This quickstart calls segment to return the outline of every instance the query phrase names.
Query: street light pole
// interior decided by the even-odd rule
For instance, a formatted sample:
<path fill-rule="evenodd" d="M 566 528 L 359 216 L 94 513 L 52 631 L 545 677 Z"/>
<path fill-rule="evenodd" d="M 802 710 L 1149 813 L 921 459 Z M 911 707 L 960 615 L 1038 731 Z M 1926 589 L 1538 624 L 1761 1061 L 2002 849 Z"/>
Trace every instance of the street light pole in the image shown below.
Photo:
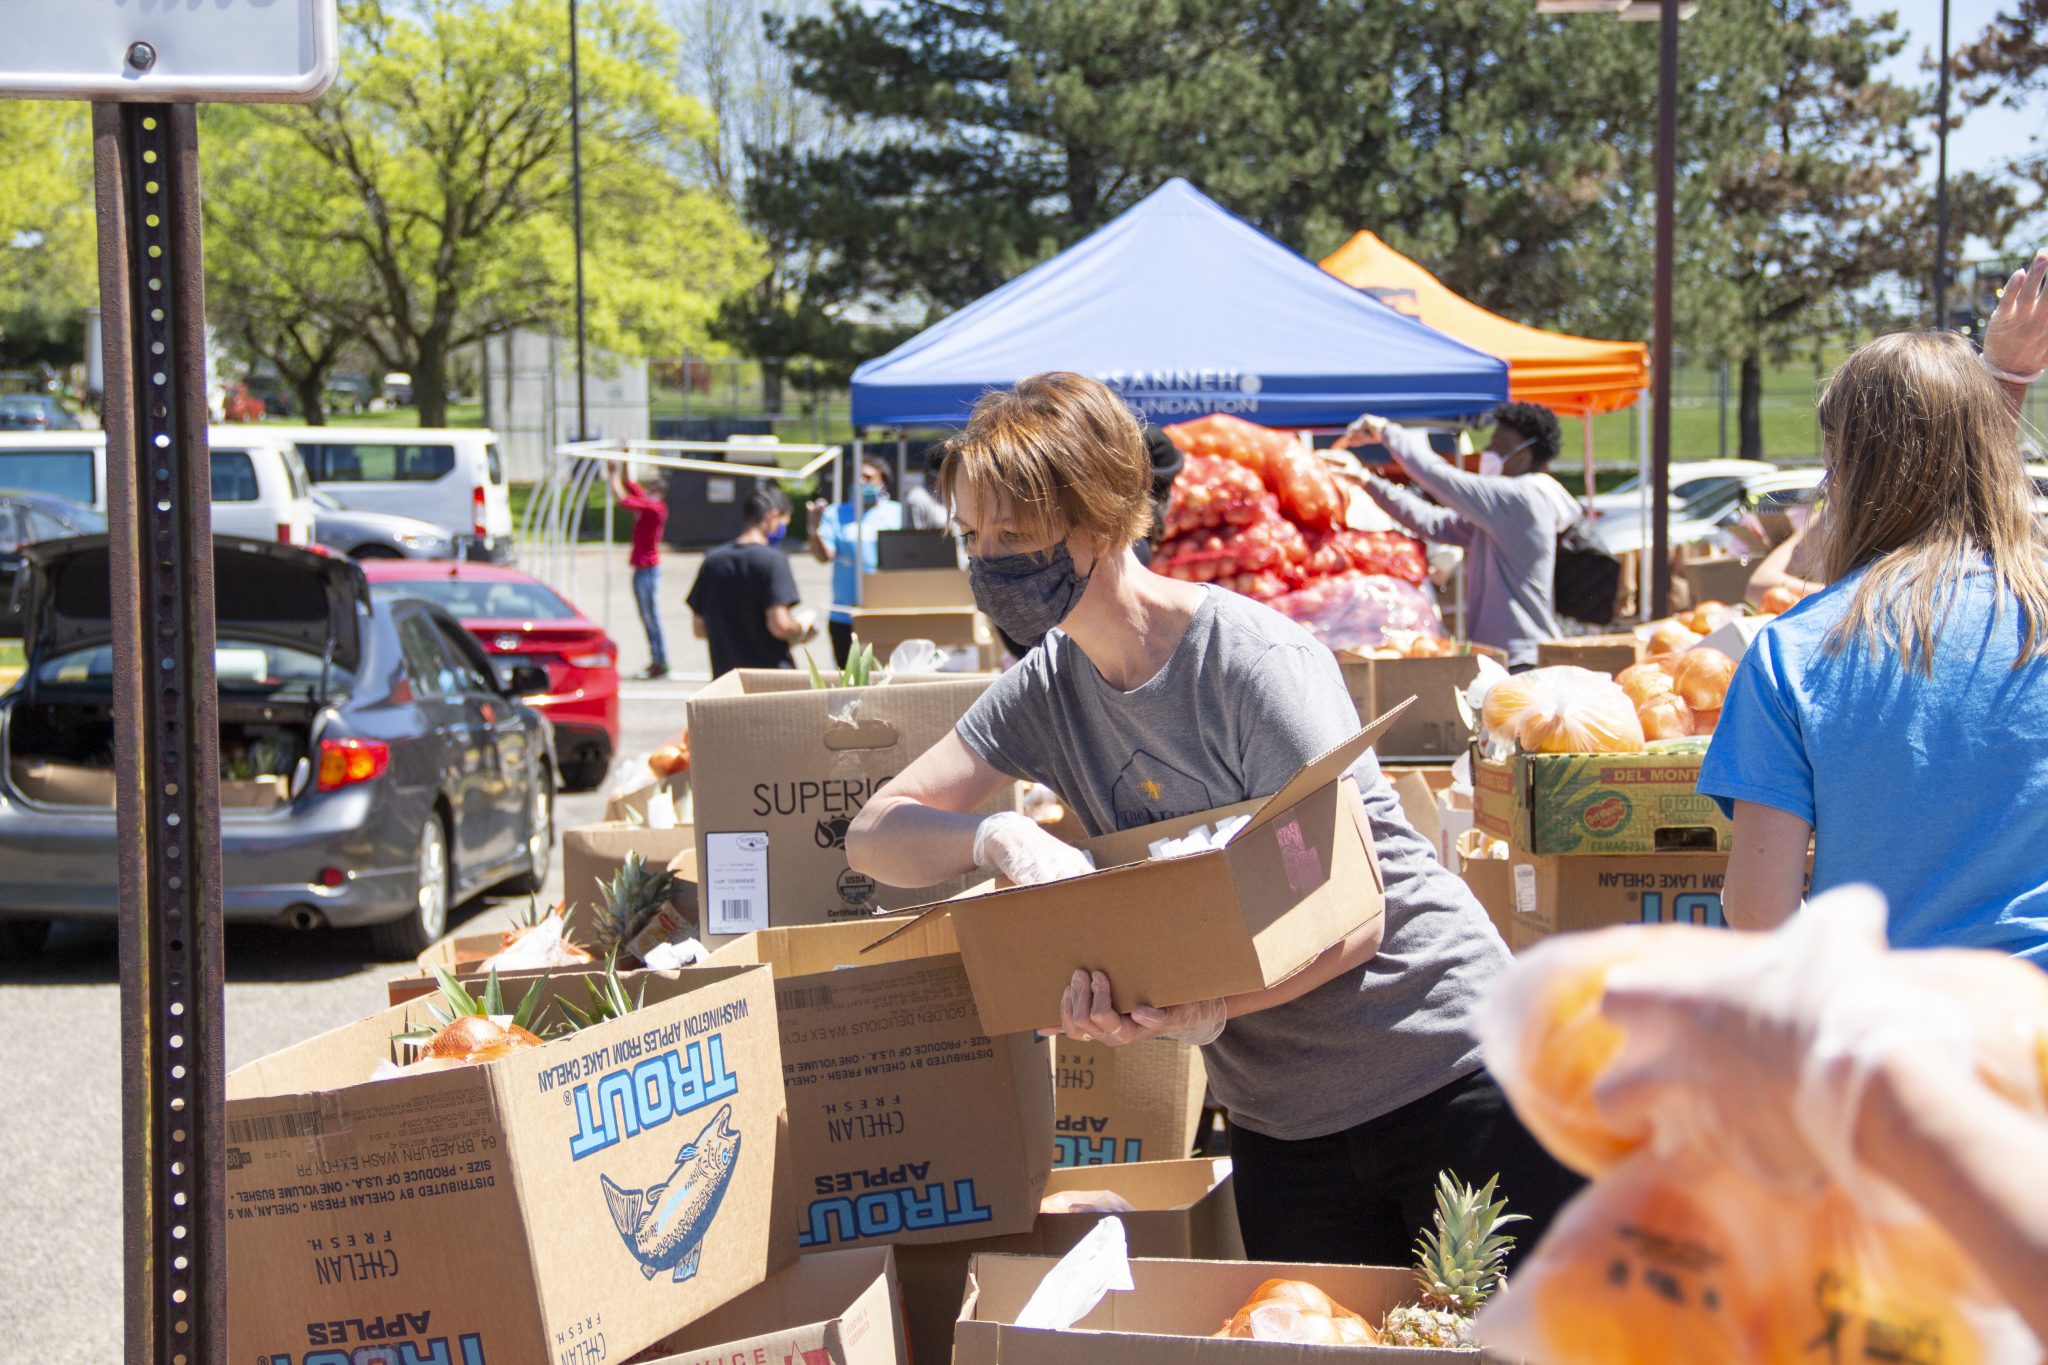
<path fill-rule="evenodd" d="M 1661 0 L 1659 20 L 1659 56 L 1653 304 L 1652 405 L 1652 613 L 1657 619 L 1669 615 L 1671 579 L 1669 509 L 1676 167 L 1679 0 Z"/>
<path fill-rule="evenodd" d="M 580 124 L 580 74 L 578 40 L 577 0 L 568 0 L 569 28 L 569 65 L 571 84 L 570 107 L 576 330 L 577 420 L 576 440 L 588 440 L 586 356 L 586 306 L 584 264 L 584 219 Z"/>
<path fill-rule="evenodd" d="M 1934 326 L 1938 331 L 1949 328 L 1948 286 L 1949 282 L 1949 213 L 1947 175 L 1951 59 L 1950 52 L 1950 1 L 1942 0 L 1940 26 L 1940 49 L 1937 109 L 1936 247 L 1933 277 L 1934 289 Z"/>

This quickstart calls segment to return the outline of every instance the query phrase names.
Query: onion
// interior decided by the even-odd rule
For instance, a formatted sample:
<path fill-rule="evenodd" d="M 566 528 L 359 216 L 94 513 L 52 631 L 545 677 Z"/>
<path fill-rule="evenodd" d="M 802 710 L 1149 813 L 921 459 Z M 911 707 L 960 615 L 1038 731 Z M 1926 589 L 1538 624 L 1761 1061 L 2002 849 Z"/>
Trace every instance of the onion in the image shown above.
<path fill-rule="evenodd" d="M 1736 670 L 1736 661 L 1717 649 L 1695 649 L 1684 654 L 1679 660 L 1674 671 L 1675 691 L 1691 709 L 1719 711 Z"/>
<path fill-rule="evenodd" d="M 1683 653 L 1699 643 L 1703 636 L 1675 620 L 1660 622 L 1650 628 L 1645 643 L 1645 658 L 1652 659 Z"/>
<path fill-rule="evenodd" d="M 1487 692 L 1482 710 L 1482 722 L 1487 731 L 1502 741 L 1511 743 L 1519 738 L 1519 723 L 1531 706 L 1534 698 L 1534 687 L 1528 680 L 1532 674 L 1523 674 L 1506 678 L 1498 682 Z"/>
<path fill-rule="evenodd" d="M 1693 715 L 1693 726 L 1692 735 L 1697 736 L 1709 736 L 1715 731 L 1722 710 L 1714 709 L 1694 710 Z"/>
<path fill-rule="evenodd" d="M 1762 612 L 1766 614 L 1781 614 L 1799 603 L 1803 598 L 1801 594 L 1788 586 L 1778 585 L 1766 590 L 1762 595 L 1759 605 Z"/>
<path fill-rule="evenodd" d="M 1651 741 L 1686 738 L 1694 735 L 1694 717 L 1690 709 L 1678 695 L 1668 692 L 1655 696 L 1638 705 L 1637 715 L 1646 739 Z"/>
<path fill-rule="evenodd" d="M 1671 673 L 1656 661 L 1632 666 L 1616 675 L 1616 681 L 1639 710 L 1652 699 L 1673 692 L 1674 684 Z"/>

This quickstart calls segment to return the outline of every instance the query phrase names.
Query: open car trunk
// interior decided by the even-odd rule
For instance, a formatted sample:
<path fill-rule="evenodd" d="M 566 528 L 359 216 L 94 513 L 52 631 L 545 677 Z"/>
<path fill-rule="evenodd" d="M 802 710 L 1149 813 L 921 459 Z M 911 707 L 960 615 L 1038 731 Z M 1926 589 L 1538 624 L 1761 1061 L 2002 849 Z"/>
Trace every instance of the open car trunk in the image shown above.
<path fill-rule="evenodd" d="M 317 751 L 316 718 L 351 684 L 360 659 L 360 605 L 367 603 L 367 588 L 354 565 L 287 546 L 216 536 L 214 560 L 221 769 L 220 802 L 224 812 L 268 810 L 286 805 L 312 781 Z M 20 798 L 43 804 L 111 808 L 114 789 L 113 667 L 105 537 L 86 537 L 34 547 L 26 553 L 18 624 L 29 654 L 27 677 L 3 715 L 6 783 Z"/>
<path fill-rule="evenodd" d="M 102 702 L 19 699 L 11 708 L 5 732 L 8 785 L 22 798 L 40 804 L 111 808 L 114 800 L 114 733 L 110 706 Z M 224 812 L 269 810 L 284 806 L 312 779 L 311 717 L 281 721 L 222 721 L 220 728 L 220 803 Z"/>

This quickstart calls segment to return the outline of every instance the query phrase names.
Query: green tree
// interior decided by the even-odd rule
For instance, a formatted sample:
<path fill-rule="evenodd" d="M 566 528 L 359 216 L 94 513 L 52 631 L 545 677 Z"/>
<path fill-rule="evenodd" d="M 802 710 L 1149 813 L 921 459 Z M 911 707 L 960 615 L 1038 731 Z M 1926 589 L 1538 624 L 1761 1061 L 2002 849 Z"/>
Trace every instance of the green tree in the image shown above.
<path fill-rule="evenodd" d="M 12 365 L 74 363 L 82 337 L 81 313 L 97 299 L 96 232 L 92 195 L 92 154 L 89 111 L 83 104 L 0 100 L 0 147 L 9 148 L 6 192 L 0 195 L 0 360 Z"/>
<path fill-rule="evenodd" d="M 353 0 L 345 5 L 342 79 L 314 106 L 260 112 L 258 118 L 296 141 L 289 150 L 258 140 L 253 158 L 278 170 L 270 225 L 307 240 L 269 250 L 260 234 L 250 239 L 252 255 L 286 262 L 324 236 L 344 259 L 301 283 L 269 291 L 295 315 L 272 322 L 356 336 L 383 365 L 411 373 L 423 423 L 444 422 L 452 353 L 513 327 L 571 327 L 574 242 L 571 222 L 566 8 L 556 0 Z M 581 7 L 580 53 L 590 334 L 594 344 L 644 354 L 703 344 L 722 298 L 752 283 L 763 266 L 757 241 L 706 182 L 706 146 L 715 129 L 700 104 L 679 92 L 677 39 L 646 0 L 590 0 Z M 234 143 L 215 157 L 241 155 Z"/>

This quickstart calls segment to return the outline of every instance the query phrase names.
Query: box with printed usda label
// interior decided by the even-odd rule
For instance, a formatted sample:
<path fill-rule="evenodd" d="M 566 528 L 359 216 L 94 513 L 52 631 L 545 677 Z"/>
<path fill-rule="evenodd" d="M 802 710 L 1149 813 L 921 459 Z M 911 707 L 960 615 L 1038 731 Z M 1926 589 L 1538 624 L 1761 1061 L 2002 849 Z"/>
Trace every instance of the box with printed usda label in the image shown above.
<path fill-rule="evenodd" d="M 851 689 L 812 690 L 806 677 L 790 670 L 741 670 L 724 675 L 687 703 L 704 943 L 711 947 L 760 929 L 870 917 L 877 909 L 898 908 L 955 894 L 969 884 L 965 877 L 927 888 L 890 888 L 848 868 L 844 844 L 849 824 L 878 789 L 950 731 L 993 681 L 988 675 L 932 677 Z M 1015 790 L 1009 787 L 984 809 L 990 812 L 1015 806 Z"/>
<path fill-rule="evenodd" d="M 757 968 L 629 974 L 628 991 L 646 995 L 639 1011 L 483 1065 L 367 1079 L 393 1052 L 392 1035 L 428 1020 L 420 1003 L 401 1005 L 238 1069 L 227 1080 L 226 1138 L 229 1360 L 418 1359 L 478 1364 L 622 1360 L 758 1283 L 794 1256 L 777 1168 L 787 1137 L 772 980 Z M 585 981 L 572 976 L 541 989 L 582 1002 Z"/>
<path fill-rule="evenodd" d="M 987 891 L 927 907 L 912 924 L 950 916 L 983 1023 L 992 1034 L 1059 1026 L 1061 997 L 1077 967 L 1108 974 L 1116 1010 L 1127 1013 L 1140 1004 L 1169 1006 L 1265 989 L 1296 973 L 1330 947 L 1378 921 L 1384 912 L 1384 887 L 1363 802 L 1349 774 L 1399 707 L 1300 770 L 1271 798 L 1104 835 L 1084 844 L 1099 871 L 1067 880 Z M 1153 857 L 1154 844 L 1241 814 L 1248 819 L 1218 846 L 1181 856 Z"/>
<path fill-rule="evenodd" d="M 874 954 L 861 953 L 878 930 L 866 922 L 764 930 L 718 949 L 713 965 L 766 962 L 774 972 L 791 1135 L 789 1160 L 797 1193 L 796 1232 L 802 1250 L 885 1242 L 901 1245 L 983 1237 L 1030 1228 L 1053 1160 L 1053 1092 L 1049 1043 L 1030 1034 L 990 1035 L 983 1027 L 948 924 L 936 921 L 917 927 Z"/>

